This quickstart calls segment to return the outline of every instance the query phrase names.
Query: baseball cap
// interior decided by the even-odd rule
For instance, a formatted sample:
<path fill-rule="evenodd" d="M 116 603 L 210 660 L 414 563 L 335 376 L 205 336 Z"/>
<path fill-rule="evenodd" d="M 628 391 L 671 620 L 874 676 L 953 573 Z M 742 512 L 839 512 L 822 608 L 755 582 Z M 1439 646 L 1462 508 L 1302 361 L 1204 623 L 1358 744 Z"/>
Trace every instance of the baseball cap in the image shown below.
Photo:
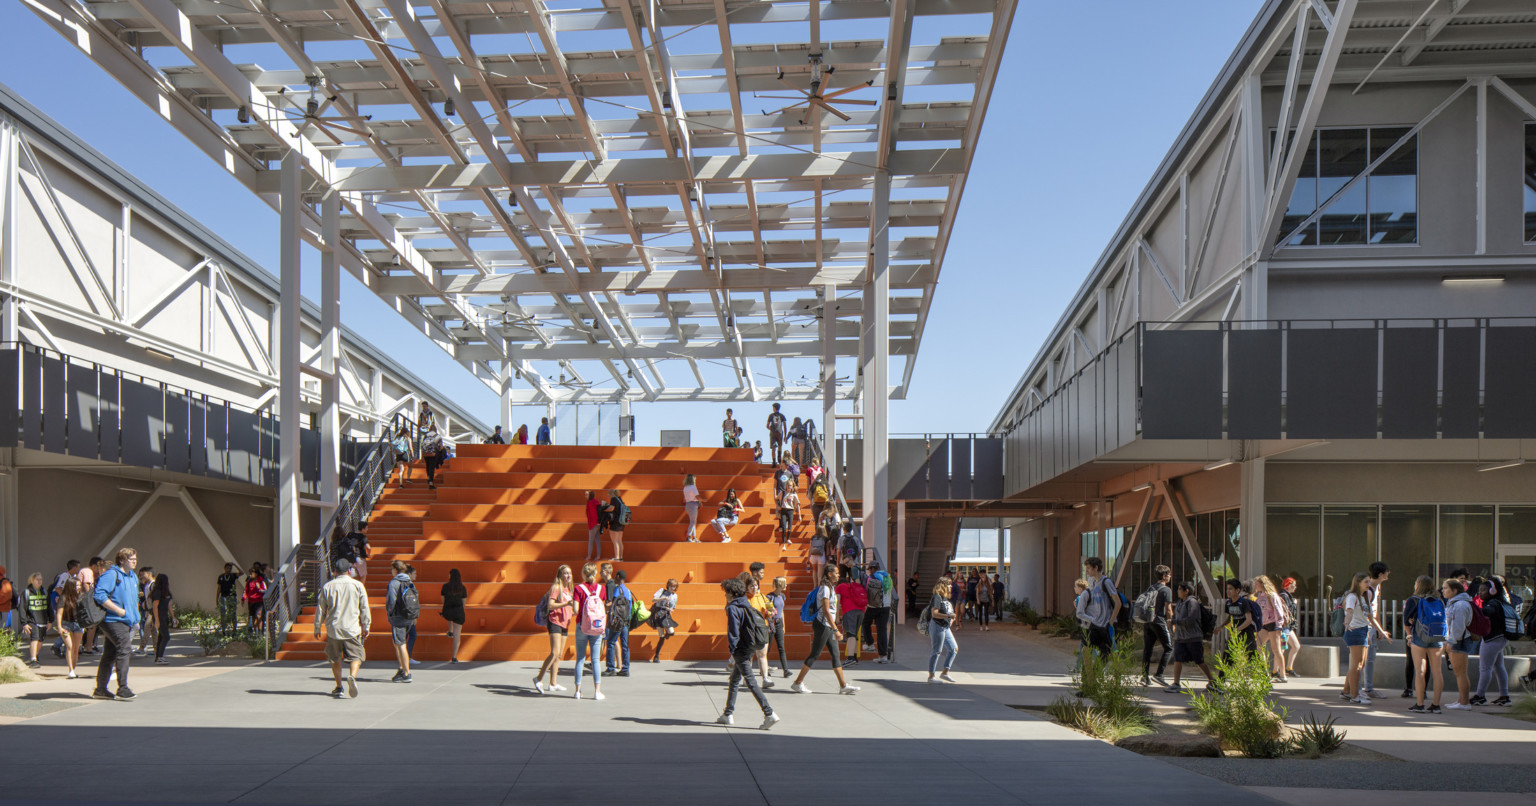
<path fill-rule="evenodd" d="M 334 564 L 335 570 L 339 573 L 348 573 L 352 567 L 352 563 L 348 560 L 344 558 L 338 558 Z"/>

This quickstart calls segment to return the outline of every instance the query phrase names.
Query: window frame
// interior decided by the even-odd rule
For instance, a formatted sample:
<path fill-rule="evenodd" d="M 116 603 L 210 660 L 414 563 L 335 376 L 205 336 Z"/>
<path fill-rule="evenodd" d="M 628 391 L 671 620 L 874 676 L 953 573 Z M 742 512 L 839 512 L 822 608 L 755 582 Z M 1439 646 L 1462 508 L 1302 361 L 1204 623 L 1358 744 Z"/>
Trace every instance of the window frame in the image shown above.
<path fill-rule="evenodd" d="M 1284 215 L 1281 216 L 1281 231 L 1276 234 L 1272 247 L 1273 251 L 1292 248 L 1309 249 L 1350 249 L 1367 247 L 1372 248 L 1415 248 L 1421 246 L 1419 220 L 1415 217 L 1414 234 L 1412 242 L 1371 243 L 1372 231 L 1370 220 L 1372 213 L 1369 174 L 1367 174 L 1364 189 L 1365 194 L 1366 238 L 1365 243 L 1347 243 L 1343 244 L 1307 243 L 1294 244 L 1280 239 L 1289 234 L 1284 228 Z M 1320 157 L 1321 131 L 1366 131 L 1367 167 L 1370 163 L 1371 135 L 1372 130 L 1399 129 L 1412 130 L 1416 124 L 1380 123 L 1367 125 L 1337 126 L 1315 126 L 1312 133 L 1313 164 L 1320 172 Z M 1422 131 L 1414 132 L 1414 208 L 1416 217 L 1422 208 L 1420 179 L 1422 168 L 1422 153 L 1420 147 Z M 1268 142 L 1271 156 L 1280 138 L 1278 127 L 1271 127 Z M 1314 206 L 1307 216 L 1318 213 L 1319 208 Z M 1318 228 L 1321 221 L 1314 221 L 1309 227 Z M 1315 183 L 1320 183 L 1321 176 L 1311 176 Z M 1296 130 L 1290 129 L 1286 133 L 1292 136 Z M 1314 204 L 1320 204 L 1324 199 L 1318 198 Z M 1289 207 L 1290 199 L 1284 202 Z"/>

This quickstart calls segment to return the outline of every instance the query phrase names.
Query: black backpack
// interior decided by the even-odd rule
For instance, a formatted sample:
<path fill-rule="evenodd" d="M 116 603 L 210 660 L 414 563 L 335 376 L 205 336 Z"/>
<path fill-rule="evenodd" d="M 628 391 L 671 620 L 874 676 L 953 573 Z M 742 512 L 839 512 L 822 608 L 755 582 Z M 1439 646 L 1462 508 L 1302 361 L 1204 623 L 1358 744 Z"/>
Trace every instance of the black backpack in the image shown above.
<path fill-rule="evenodd" d="M 1210 637 L 1214 633 L 1216 622 L 1216 614 L 1202 603 L 1200 605 L 1200 626 L 1202 633 L 1205 637 Z"/>
<path fill-rule="evenodd" d="M 615 630 L 619 629 L 618 625 L 626 625 L 630 623 L 633 609 L 633 599 L 623 591 L 627 589 L 615 585 L 608 596 L 607 611 L 607 624 Z"/>
<path fill-rule="evenodd" d="M 747 614 L 745 620 L 743 638 L 750 642 L 752 651 L 755 652 L 766 647 L 770 640 L 771 634 L 766 622 L 757 610 L 749 606 L 745 609 Z"/>
<path fill-rule="evenodd" d="M 730 519 L 734 513 L 734 509 L 730 504 L 726 503 L 719 506 L 717 510 L 717 517 L 721 519 Z"/>
<path fill-rule="evenodd" d="M 399 620 L 414 621 L 418 619 L 420 614 L 420 606 L 418 593 L 414 584 L 408 582 L 403 584 L 396 598 L 394 611 L 393 615 Z"/>

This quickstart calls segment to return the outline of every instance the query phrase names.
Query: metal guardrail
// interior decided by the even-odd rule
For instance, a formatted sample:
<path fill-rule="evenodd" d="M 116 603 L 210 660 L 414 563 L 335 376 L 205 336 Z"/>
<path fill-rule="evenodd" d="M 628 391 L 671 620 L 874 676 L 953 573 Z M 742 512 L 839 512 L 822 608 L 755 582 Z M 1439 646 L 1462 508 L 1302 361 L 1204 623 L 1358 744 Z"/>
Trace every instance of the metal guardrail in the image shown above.
<path fill-rule="evenodd" d="M 293 623 L 304 608 L 312 603 L 320 588 L 329 578 L 330 559 L 334 540 L 358 530 L 376 504 L 397 464 L 392 438 L 403 425 L 411 433 L 415 432 L 415 421 L 397 412 L 384 434 L 359 462 L 352 482 L 341 495 L 332 515 L 321 528 L 315 540 L 295 546 L 280 564 L 265 601 L 269 604 L 266 616 L 266 659 L 270 660 L 280 648 Z"/>

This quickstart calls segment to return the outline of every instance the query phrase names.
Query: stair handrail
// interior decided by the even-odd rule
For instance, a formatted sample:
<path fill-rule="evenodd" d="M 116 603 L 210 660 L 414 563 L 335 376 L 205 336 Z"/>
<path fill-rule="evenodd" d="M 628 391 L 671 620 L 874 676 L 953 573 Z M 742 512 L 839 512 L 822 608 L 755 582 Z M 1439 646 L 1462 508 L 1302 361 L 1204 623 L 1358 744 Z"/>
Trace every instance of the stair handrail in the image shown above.
<path fill-rule="evenodd" d="M 807 443 L 810 447 L 811 452 L 817 463 L 823 470 L 822 476 L 827 479 L 831 496 L 831 502 L 838 513 L 841 521 L 852 521 L 851 511 L 840 485 L 834 468 L 828 466 L 819 440 L 808 438 Z M 814 433 L 815 426 L 813 421 L 807 420 L 808 433 Z"/>
<path fill-rule="evenodd" d="M 265 598 L 266 659 L 270 661 L 282 644 L 290 628 L 305 605 L 308 595 L 316 593 L 328 578 L 333 539 L 357 530 L 371 512 L 397 465 L 393 439 L 403 426 L 408 434 L 415 434 L 415 421 L 403 412 L 396 412 L 382 435 L 374 442 L 358 465 L 351 483 L 338 497 L 337 505 L 312 542 L 299 542 L 291 549 L 280 565 Z M 408 446 L 407 462 L 415 450 L 414 443 Z"/>

